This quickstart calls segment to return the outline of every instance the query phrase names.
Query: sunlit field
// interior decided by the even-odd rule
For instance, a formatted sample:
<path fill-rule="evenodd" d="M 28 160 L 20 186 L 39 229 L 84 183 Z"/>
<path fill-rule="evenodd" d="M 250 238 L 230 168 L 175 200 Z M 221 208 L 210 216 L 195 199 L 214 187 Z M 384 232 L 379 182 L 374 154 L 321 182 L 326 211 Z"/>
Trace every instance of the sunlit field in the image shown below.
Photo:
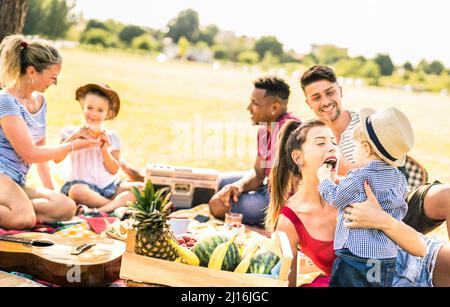
<path fill-rule="evenodd" d="M 254 69 L 223 65 L 219 68 L 209 64 L 178 62 L 157 63 L 153 57 L 119 52 L 97 52 L 72 49 L 63 51 L 64 57 L 63 71 L 57 86 L 50 89 L 46 94 L 49 103 L 47 140 L 49 144 L 59 143 L 59 132 L 67 125 L 78 125 L 82 123 L 80 106 L 74 98 L 76 88 L 89 82 L 106 83 L 118 92 L 122 100 L 121 112 L 116 120 L 107 123 L 107 128 L 118 131 L 122 139 L 122 159 L 142 170 L 148 162 L 216 169 L 221 171 L 249 169 L 253 164 L 256 151 L 256 127 L 251 126 L 247 107 L 253 79 L 264 73 Z M 416 145 L 411 155 L 427 168 L 431 180 L 450 181 L 450 98 L 432 94 L 415 94 L 396 90 L 351 86 L 343 84 L 345 107 L 352 108 L 371 107 L 377 109 L 388 106 L 396 106 L 405 112 L 412 122 L 416 135 Z M 303 119 L 313 118 L 313 114 L 305 104 L 297 78 L 286 76 L 293 90 L 289 108 Z M 52 165 L 55 181 L 59 187 L 64 182 L 64 162 L 59 165 Z M 41 186 L 34 169 L 28 178 L 32 185 Z M 446 231 L 441 227 L 439 232 Z"/>

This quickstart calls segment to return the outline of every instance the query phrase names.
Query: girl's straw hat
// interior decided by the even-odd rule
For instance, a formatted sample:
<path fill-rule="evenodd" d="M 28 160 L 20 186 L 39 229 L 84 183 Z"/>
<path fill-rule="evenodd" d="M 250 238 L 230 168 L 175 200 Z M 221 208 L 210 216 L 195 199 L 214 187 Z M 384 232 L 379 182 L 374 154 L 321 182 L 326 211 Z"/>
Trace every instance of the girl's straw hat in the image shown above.
<path fill-rule="evenodd" d="M 106 120 L 110 120 L 115 118 L 118 114 L 120 109 L 120 99 L 117 93 L 113 90 L 107 85 L 93 84 L 87 84 L 77 89 L 76 94 L 76 100 L 82 102 L 80 101 L 90 90 L 97 90 L 104 94 L 109 98 L 110 104 L 110 111 L 106 119 Z"/>

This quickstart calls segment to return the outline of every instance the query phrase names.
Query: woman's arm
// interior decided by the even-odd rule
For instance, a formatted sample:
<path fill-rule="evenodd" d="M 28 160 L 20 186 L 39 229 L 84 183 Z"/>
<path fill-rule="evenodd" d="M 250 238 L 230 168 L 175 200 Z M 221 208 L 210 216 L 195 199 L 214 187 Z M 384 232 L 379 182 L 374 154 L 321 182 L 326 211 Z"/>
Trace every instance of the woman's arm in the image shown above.
<path fill-rule="evenodd" d="M 293 257 L 290 271 L 288 279 L 289 283 L 289 287 L 297 287 L 297 258 L 299 239 L 295 228 L 291 221 L 282 215 L 280 215 L 277 225 L 276 230 L 285 232 L 289 240 L 291 246 Z"/>
<path fill-rule="evenodd" d="M 346 212 L 343 217 L 353 222 L 344 224 L 350 228 L 362 228 L 377 229 L 382 231 L 392 240 L 404 250 L 414 256 L 422 257 L 426 255 L 426 245 L 419 233 L 412 228 L 401 221 L 398 221 L 382 209 L 378 202 L 369 185 L 365 182 L 364 186 L 367 197 L 367 200 L 361 203 L 357 203 L 350 205 L 343 210 Z"/>
<path fill-rule="evenodd" d="M 0 119 L 0 124 L 7 138 L 18 155 L 28 164 L 46 162 L 51 160 L 62 161 L 71 151 L 98 145 L 100 141 L 91 139 L 85 140 L 78 139 L 68 143 L 55 146 L 45 146 L 39 147 L 34 144 L 27 126 L 25 122 L 22 118 L 15 116 L 7 116 Z"/>
<path fill-rule="evenodd" d="M 66 144 L 71 143 L 78 139 L 93 139 L 89 134 L 86 129 L 81 128 L 77 130 L 70 135 L 66 136 L 63 134 L 60 144 Z M 56 163 L 59 163 L 65 159 L 67 157 L 63 157 L 58 159 L 54 159 L 52 160 Z"/>
<path fill-rule="evenodd" d="M 69 143 L 75 140 L 80 138 L 83 139 L 95 139 L 90 135 L 88 130 L 85 128 L 82 127 L 78 129 L 71 134 L 67 136 L 66 137 L 64 132 L 63 134 L 61 144 L 65 143 Z"/>
<path fill-rule="evenodd" d="M 37 164 L 37 170 L 42 182 L 43 186 L 48 189 L 53 190 L 54 190 L 54 185 L 51 174 L 50 169 L 48 162 L 43 163 Z M 46 144 L 46 139 L 44 138 L 43 140 L 37 143 L 36 142 L 36 146 L 45 146 Z"/>

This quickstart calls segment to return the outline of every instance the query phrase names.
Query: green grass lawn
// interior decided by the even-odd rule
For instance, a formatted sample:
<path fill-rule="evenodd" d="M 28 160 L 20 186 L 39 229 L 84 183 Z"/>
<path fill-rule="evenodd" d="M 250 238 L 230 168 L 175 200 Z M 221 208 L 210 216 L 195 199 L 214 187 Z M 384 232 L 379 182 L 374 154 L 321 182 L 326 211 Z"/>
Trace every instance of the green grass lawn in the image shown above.
<path fill-rule="evenodd" d="M 63 51 L 64 63 L 58 86 L 50 88 L 46 94 L 49 103 L 48 122 L 48 143 L 58 143 L 60 130 L 67 125 L 78 125 L 83 122 L 79 103 L 74 98 L 76 88 L 88 82 L 106 83 L 116 90 L 123 100 L 119 117 L 108 123 L 107 127 L 118 131 L 122 139 L 122 159 L 142 169 L 149 162 L 219 169 L 220 171 L 249 169 L 253 164 L 256 152 L 256 128 L 250 125 L 247 107 L 252 86 L 252 81 L 263 72 L 230 66 L 215 69 L 209 64 L 177 62 L 157 63 L 152 57 L 119 52 L 97 52 L 74 49 Z M 405 112 L 412 122 L 416 135 L 416 146 L 411 154 L 429 170 L 430 179 L 450 182 L 450 122 L 447 117 L 450 112 L 450 98 L 427 93 L 417 94 L 378 88 L 344 86 L 344 105 L 350 108 L 371 107 L 377 109 L 387 106 L 396 106 Z M 287 77 L 293 91 L 289 108 L 303 119 L 313 118 L 313 114 L 305 104 L 297 79 Z M 58 165 L 51 165 L 57 184 L 62 185 L 65 163 Z M 33 170 L 29 179 L 31 184 L 41 185 Z"/>

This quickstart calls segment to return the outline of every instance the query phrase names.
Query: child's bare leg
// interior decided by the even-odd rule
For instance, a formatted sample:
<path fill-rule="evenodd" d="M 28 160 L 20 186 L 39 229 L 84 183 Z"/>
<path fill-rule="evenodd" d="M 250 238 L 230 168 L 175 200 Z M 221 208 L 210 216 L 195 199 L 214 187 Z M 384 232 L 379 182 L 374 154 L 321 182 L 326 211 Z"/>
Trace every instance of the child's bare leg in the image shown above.
<path fill-rule="evenodd" d="M 36 214 L 37 220 L 41 222 L 45 222 L 66 221 L 71 219 L 75 215 L 76 211 L 76 206 L 74 201 L 65 195 L 61 193 L 56 192 L 52 190 L 44 189 L 38 189 L 27 187 L 23 189 L 28 196 L 32 203 Z"/>
<path fill-rule="evenodd" d="M 134 201 L 135 201 L 135 199 L 134 194 L 130 191 L 125 191 L 115 196 L 115 198 L 107 204 L 97 209 L 101 212 L 111 212 L 120 207 L 123 207 L 127 205 L 127 202 Z"/>
<path fill-rule="evenodd" d="M 123 181 L 125 182 L 121 182 L 116 193 L 114 197 L 126 191 L 131 191 L 133 186 L 134 187 L 138 188 L 138 190 L 143 190 L 145 185 L 141 182 L 133 182 Z"/>
<path fill-rule="evenodd" d="M 144 188 L 144 184 L 140 182 L 122 182 L 119 186 L 116 193 L 113 197 L 113 200 L 108 203 L 108 204 L 103 206 L 99 208 L 99 211 L 106 212 L 111 212 L 120 207 L 126 206 L 128 202 L 132 202 L 135 201 L 135 197 L 131 190 L 133 186 L 140 190 Z"/>
<path fill-rule="evenodd" d="M 90 189 L 88 185 L 82 184 L 75 184 L 69 189 L 68 196 L 74 200 L 78 204 L 84 204 L 90 207 L 95 208 L 99 208 L 107 204 L 111 201 L 94 191 Z"/>

